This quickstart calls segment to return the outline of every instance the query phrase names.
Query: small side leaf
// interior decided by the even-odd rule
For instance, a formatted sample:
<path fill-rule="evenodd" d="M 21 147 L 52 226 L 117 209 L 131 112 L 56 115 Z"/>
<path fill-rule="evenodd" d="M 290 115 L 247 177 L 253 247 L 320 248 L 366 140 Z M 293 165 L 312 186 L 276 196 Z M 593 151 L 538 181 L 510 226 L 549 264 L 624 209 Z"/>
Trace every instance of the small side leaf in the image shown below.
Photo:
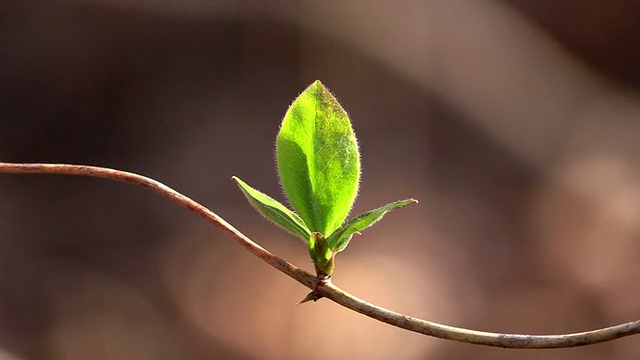
<path fill-rule="evenodd" d="M 295 99 L 285 115 L 276 142 L 276 158 L 281 182 L 287 197 L 295 210 L 305 222 L 310 230 L 328 236 L 340 226 L 347 216 L 353 204 L 358 190 L 360 173 L 360 163 L 357 142 L 348 115 L 328 89 L 319 81 L 315 81 Z"/>
<path fill-rule="evenodd" d="M 280 203 L 263 193 L 253 188 L 237 177 L 231 177 L 236 181 L 245 196 L 258 212 L 279 226 L 293 234 L 303 239 L 305 243 L 310 239 L 311 233 L 300 217 Z"/>
<path fill-rule="evenodd" d="M 345 249 L 354 233 L 361 231 L 369 227 L 381 219 L 385 214 L 394 209 L 400 208 L 418 202 L 416 199 L 408 199 L 391 203 L 366 212 L 359 215 L 346 222 L 327 239 L 330 248 L 336 252 L 340 252 Z"/>

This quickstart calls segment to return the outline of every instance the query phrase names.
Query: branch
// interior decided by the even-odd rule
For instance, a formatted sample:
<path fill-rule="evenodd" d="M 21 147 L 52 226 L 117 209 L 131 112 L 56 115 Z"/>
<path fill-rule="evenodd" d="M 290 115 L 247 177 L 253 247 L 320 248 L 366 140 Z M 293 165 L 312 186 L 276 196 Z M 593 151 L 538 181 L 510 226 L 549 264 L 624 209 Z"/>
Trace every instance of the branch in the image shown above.
<path fill-rule="evenodd" d="M 478 331 L 444 325 L 408 316 L 371 304 L 344 291 L 332 284 L 330 280 L 320 279 L 313 275 L 274 255 L 247 237 L 209 209 L 186 196 L 155 180 L 134 173 L 94 166 L 60 164 L 25 164 L 0 162 L 0 173 L 31 174 L 51 174 L 95 177 L 118 181 L 142 187 L 162 196 L 199 215 L 258 258 L 312 290 L 319 297 L 325 297 L 345 307 L 385 323 L 411 331 L 439 338 L 474 344 L 507 348 L 535 349 L 550 348 L 562 348 L 589 345 L 608 341 L 640 333 L 640 320 L 585 332 L 556 335 L 539 335 L 505 334 Z"/>

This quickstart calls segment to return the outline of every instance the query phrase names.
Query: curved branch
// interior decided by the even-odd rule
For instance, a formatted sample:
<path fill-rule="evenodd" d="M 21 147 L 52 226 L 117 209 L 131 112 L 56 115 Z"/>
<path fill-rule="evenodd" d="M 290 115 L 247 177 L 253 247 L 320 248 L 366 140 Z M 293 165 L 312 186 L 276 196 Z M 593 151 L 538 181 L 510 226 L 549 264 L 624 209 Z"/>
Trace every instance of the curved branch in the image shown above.
<path fill-rule="evenodd" d="M 640 320 L 595 330 L 577 333 L 554 335 L 533 335 L 493 333 L 472 330 L 444 325 L 408 316 L 371 304 L 344 291 L 332 284 L 330 280 L 320 280 L 315 276 L 274 255 L 250 239 L 209 209 L 186 196 L 155 180 L 133 173 L 95 166 L 60 164 L 34 164 L 4 163 L 0 162 L 0 173 L 31 174 L 50 174 L 84 176 L 103 178 L 127 183 L 145 188 L 168 199 L 197 214 L 216 227 L 251 253 L 278 270 L 284 273 L 308 288 L 313 290 L 317 296 L 327 298 L 345 307 L 385 323 L 408 330 L 439 338 L 474 344 L 508 348 L 536 349 L 573 347 L 600 343 L 640 333 Z"/>

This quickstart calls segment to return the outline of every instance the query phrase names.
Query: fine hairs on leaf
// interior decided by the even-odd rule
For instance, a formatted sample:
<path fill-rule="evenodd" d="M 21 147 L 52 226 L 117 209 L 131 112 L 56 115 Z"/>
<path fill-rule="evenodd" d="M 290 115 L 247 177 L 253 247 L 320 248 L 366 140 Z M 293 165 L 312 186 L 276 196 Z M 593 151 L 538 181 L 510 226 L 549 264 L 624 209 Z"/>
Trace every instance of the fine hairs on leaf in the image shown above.
<path fill-rule="evenodd" d="M 234 178 L 249 201 L 258 212 L 291 233 L 307 237 L 308 251 L 319 278 L 330 278 L 335 268 L 335 255 L 346 248 L 353 234 L 369 227 L 378 221 L 388 212 L 417 202 L 413 199 L 398 201 L 366 212 L 346 222 L 346 218 L 352 207 L 357 194 L 360 180 L 360 156 L 357 141 L 348 115 L 335 97 L 320 81 L 316 80 L 294 100 L 284 116 L 276 141 L 276 158 L 281 183 L 287 197 L 297 214 L 270 197 L 254 189 L 238 178 Z"/>
<path fill-rule="evenodd" d="M 472 344 L 507 348 L 534 349 L 575 347 L 605 342 L 640 333 L 640 320 L 594 330 L 560 335 L 534 335 L 493 333 L 454 327 L 416 318 L 380 307 L 350 294 L 334 285 L 330 278 L 334 271 L 336 254 L 346 248 L 352 235 L 374 224 L 390 211 L 417 202 L 413 199 L 397 201 L 363 213 L 345 221 L 357 194 L 360 173 L 358 148 L 349 119 L 335 97 L 317 80 L 297 98 L 286 113 L 277 141 L 278 168 L 286 195 L 298 214 L 277 201 L 253 188 L 237 177 L 233 177 L 247 199 L 255 209 L 272 222 L 306 242 L 316 272 L 315 276 L 274 255 L 250 239 L 209 209 L 186 196 L 155 180 L 133 173 L 102 167 L 65 164 L 44 164 L 0 163 L 0 173 L 25 174 L 46 174 L 95 177 L 126 183 L 141 187 L 160 195 L 200 216 L 248 251 L 274 268 L 312 290 L 301 302 L 315 301 L 324 298 L 369 317 L 400 328 L 430 336 Z"/>
<path fill-rule="evenodd" d="M 346 222 L 328 238 L 329 246 L 339 252 L 343 251 L 346 247 L 353 234 L 357 233 L 371 226 L 383 218 L 385 214 L 394 209 L 398 209 L 411 204 L 418 203 L 418 201 L 414 199 L 407 199 L 388 204 L 378 208 L 370 210 L 355 217 Z"/>
<path fill-rule="evenodd" d="M 300 217 L 294 213 L 277 201 L 250 186 L 236 176 L 231 178 L 235 180 L 250 203 L 254 206 L 256 210 L 277 225 L 289 232 L 301 238 L 306 244 L 312 234 Z"/>
<path fill-rule="evenodd" d="M 280 180 L 289 201 L 305 222 L 311 231 L 318 232 L 327 237 L 340 226 L 348 214 L 354 202 L 358 190 L 360 175 L 360 162 L 357 141 L 348 115 L 330 91 L 319 81 L 315 81 L 295 99 L 284 116 L 276 141 L 276 156 Z"/>

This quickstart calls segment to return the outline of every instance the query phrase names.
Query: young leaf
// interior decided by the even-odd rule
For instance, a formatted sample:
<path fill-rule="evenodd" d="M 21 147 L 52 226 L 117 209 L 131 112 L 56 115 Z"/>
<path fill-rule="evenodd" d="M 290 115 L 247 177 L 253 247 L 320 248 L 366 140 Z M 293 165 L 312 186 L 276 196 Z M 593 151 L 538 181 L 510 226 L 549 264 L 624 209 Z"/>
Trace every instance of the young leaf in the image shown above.
<path fill-rule="evenodd" d="M 291 204 L 312 232 L 318 232 L 327 237 L 340 226 L 350 211 L 357 194 L 360 172 L 360 161 L 356 139 L 347 114 L 335 98 L 320 81 L 315 81 L 294 101 L 286 113 L 276 141 L 276 154 L 281 183 Z"/>
<path fill-rule="evenodd" d="M 414 199 L 408 199 L 391 203 L 366 212 L 359 215 L 346 222 L 327 239 L 330 248 L 336 252 L 340 252 L 345 249 L 354 233 L 361 231 L 369 227 L 381 219 L 385 214 L 394 209 L 400 208 L 418 202 Z"/>
<path fill-rule="evenodd" d="M 233 178 L 237 183 L 247 199 L 262 215 L 293 234 L 298 236 L 304 240 L 304 242 L 308 242 L 312 234 L 300 217 L 280 203 L 263 193 L 253 188 L 237 177 L 234 176 Z"/>

